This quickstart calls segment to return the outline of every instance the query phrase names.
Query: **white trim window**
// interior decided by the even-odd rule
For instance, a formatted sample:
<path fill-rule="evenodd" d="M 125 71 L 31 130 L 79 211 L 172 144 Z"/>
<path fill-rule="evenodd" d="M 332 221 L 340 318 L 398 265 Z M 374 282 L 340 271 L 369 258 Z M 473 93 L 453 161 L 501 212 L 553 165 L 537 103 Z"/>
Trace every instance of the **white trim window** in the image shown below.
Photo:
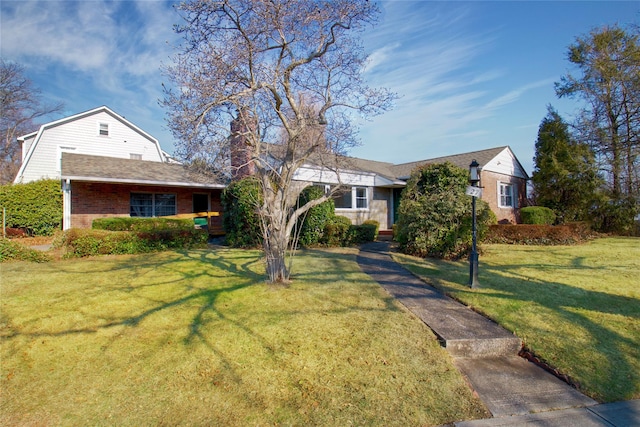
<path fill-rule="evenodd" d="M 176 195 L 171 193 L 167 194 L 159 193 L 130 193 L 130 217 L 155 217 L 175 215 L 177 210 L 176 207 Z"/>
<path fill-rule="evenodd" d="M 516 199 L 515 194 L 515 187 L 512 183 L 507 183 L 499 182 L 498 185 L 499 203 L 499 207 L 512 208 L 516 207 L 515 203 Z"/>
<path fill-rule="evenodd" d="M 98 135 L 101 136 L 109 136 L 109 124 L 107 123 L 99 123 L 98 126 Z"/>
<path fill-rule="evenodd" d="M 334 197 L 335 209 L 365 210 L 369 208 L 369 191 L 367 187 L 359 187 L 355 186 L 351 187 L 347 186 L 335 194 Z"/>
<path fill-rule="evenodd" d="M 333 194 L 334 204 L 336 209 L 349 210 L 368 210 L 370 197 L 370 192 L 368 187 L 356 186 L 342 186 L 341 189 Z M 319 183 L 315 183 L 312 185 L 322 188 L 327 195 L 331 190 L 331 185 Z"/>

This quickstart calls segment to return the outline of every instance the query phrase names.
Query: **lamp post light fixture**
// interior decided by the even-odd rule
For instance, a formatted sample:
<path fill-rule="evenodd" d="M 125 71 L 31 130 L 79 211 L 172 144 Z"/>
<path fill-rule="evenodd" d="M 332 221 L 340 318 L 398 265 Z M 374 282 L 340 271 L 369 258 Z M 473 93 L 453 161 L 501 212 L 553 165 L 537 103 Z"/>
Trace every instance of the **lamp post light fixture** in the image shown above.
<path fill-rule="evenodd" d="M 469 167 L 469 179 L 470 187 L 466 193 L 472 196 L 472 247 L 469 260 L 470 260 L 470 266 L 469 287 L 474 288 L 479 287 L 478 274 L 478 263 L 477 240 L 476 202 L 476 197 L 481 196 L 481 188 L 479 188 L 480 176 L 480 165 L 474 158 Z"/>

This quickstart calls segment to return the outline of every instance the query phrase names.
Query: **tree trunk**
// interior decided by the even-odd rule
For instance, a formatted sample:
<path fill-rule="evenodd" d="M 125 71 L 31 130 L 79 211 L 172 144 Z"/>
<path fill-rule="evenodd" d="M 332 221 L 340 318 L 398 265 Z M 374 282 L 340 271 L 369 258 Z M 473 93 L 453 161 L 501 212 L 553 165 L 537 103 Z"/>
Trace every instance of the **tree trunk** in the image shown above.
<path fill-rule="evenodd" d="M 282 185 L 274 185 L 270 177 L 267 173 L 263 173 L 261 177 L 262 190 L 263 194 L 263 202 L 261 215 L 263 235 L 263 247 L 265 255 L 266 271 L 268 278 L 271 283 L 281 283 L 288 282 L 289 278 L 289 272 L 286 262 L 286 253 L 288 248 L 290 235 L 288 227 L 288 206 L 286 192 Z"/>
<path fill-rule="evenodd" d="M 266 270 L 270 283 L 284 283 L 289 281 L 289 272 L 286 263 L 286 253 L 288 245 L 288 236 L 286 236 L 284 230 L 278 230 L 272 229 L 265 233 L 263 244 L 266 262 Z"/>

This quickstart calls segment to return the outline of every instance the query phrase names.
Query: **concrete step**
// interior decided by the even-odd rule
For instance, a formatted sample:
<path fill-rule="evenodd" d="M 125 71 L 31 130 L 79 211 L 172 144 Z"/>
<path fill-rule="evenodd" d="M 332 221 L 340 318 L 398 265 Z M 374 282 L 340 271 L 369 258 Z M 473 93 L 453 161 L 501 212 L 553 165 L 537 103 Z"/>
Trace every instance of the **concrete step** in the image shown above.
<path fill-rule="evenodd" d="M 480 398 L 494 417 L 507 417 L 579 407 L 591 406 L 598 403 L 594 400 L 582 394 L 564 382 L 530 362 L 517 356 L 475 359 L 465 358 L 454 358 L 454 363 L 467 379 Z"/>

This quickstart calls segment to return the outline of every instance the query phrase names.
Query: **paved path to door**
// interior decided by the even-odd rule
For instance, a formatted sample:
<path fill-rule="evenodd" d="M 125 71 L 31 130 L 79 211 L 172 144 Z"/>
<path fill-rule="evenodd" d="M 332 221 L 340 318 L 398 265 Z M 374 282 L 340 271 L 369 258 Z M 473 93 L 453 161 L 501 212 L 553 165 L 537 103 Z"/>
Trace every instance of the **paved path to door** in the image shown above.
<path fill-rule="evenodd" d="M 443 346 L 452 356 L 455 364 L 471 385 L 492 415 L 492 419 L 457 422 L 453 424 L 458 427 L 519 426 L 610 426 L 621 427 L 640 426 L 640 400 L 601 405 L 547 372 L 517 355 L 521 345 L 520 339 L 493 322 L 443 294 L 427 284 L 391 259 L 388 242 L 375 242 L 361 246 L 358 260 L 360 267 L 433 330 Z"/>

